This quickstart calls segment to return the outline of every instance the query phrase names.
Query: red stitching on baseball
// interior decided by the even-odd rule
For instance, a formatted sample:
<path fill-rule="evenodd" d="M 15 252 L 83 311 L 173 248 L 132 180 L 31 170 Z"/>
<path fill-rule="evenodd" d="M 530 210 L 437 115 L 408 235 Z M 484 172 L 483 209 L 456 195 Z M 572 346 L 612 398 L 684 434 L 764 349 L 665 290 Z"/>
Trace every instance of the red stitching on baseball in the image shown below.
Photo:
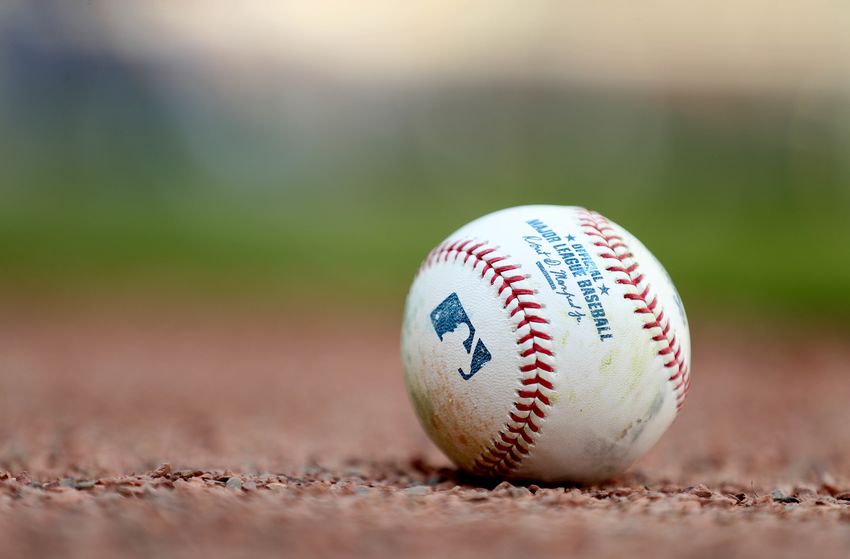
<path fill-rule="evenodd" d="M 674 390 L 677 400 L 677 410 L 681 409 L 690 386 L 690 378 L 688 366 L 682 358 L 682 349 L 674 332 L 671 337 L 671 322 L 664 320 L 664 310 L 660 307 L 657 296 L 651 296 L 651 289 L 643 274 L 638 272 L 638 265 L 637 261 L 629 262 L 634 257 L 622 237 L 607 232 L 615 232 L 610 222 L 604 216 L 583 209 L 580 221 L 586 235 L 592 238 L 603 239 L 592 244 L 607 251 L 599 253 L 600 258 L 615 260 L 618 264 L 607 267 L 608 271 L 614 272 L 626 276 L 615 281 L 619 285 L 630 285 L 639 290 L 642 283 L 645 287 L 637 293 L 626 293 L 623 298 L 642 304 L 634 310 L 635 314 L 652 316 L 652 320 L 643 325 L 643 329 L 657 329 L 661 331 L 650 339 L 665 345 L 658 351 L 658 355 L 670 358 L 664 362 L 664 366 L 673 370 L 668 378 L 669 382 L 674 382 Z"/>
<path fill-rule="evenodd" d="M 530 341 L 532 346 L 518 349 L 521 358 L 534 360 L 518 368 L 521 374 L 520 385 L 516 391 L 517 398 L 508 414 L 509 419 L 473 463 L 473 470 L 480 475 L 489 476 L 508 473 L 518 467 L 523 456 L 527 455 L 534 444 L 534 435 L 538 433 L 551 402 L 549 396 L 541 390 L 554 391 L 554 382 L 549 376 L 554 373 L 554 366 L 546 361 L 553 358 L 553 351 L 543 346 L 553 339 L 545 330 L 550 322 L 538 314 L 543 305 L 529 299 L 536 291 L 516 284 L 528 278 L 515 273 L 521 266 L 506 262 L 509 256 L 489 256 L 498 250 L 494 247 L 487 247 L 486 243 L 469 240 L 457 240 L 441 244 L 429 254 L 420 270 L 437 262 L 448 262 L 451 257 L 465 264 L 470 263 L 474 271 L 481 264 L 481 278 L 485 278 L 488 272 L 494 273 L 489 282 L 493 286 L 499 278 L 502 282 L 497 291 L 500 297 L 508 289 L 503 305 L 512 318 L 520 314 L 521 318 L 516 325 L 518 346 L 526 346 Z M 518 333 L 527 327 L 529 332 Z"/>

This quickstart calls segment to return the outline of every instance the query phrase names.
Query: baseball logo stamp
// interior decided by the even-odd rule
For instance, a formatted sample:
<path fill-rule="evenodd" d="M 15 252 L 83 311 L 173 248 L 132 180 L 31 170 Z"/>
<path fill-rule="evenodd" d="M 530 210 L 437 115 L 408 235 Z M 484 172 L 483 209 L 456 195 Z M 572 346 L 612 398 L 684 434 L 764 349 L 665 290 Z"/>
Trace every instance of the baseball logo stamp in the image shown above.
<path fill-rule="evenodd" d="M 471 355 L 471 362 L 467 374 L 462 368 L 458 368 L 458 373 L 467 381 L 480 370 L 485 364 L 491 360 L 492 356 L 484 343 L 481 339 L 476 340 L 474 352 L 472 349 L 475 338 L 476 330 L 463 307 L 456 292 L 451 294 L 432 311 L 430 317 L 436 333 L 442 342 L 446 333 L 452 332 L 462 325 L 466 325 L 469 335 L 462 343 L 467 353 Z"/>

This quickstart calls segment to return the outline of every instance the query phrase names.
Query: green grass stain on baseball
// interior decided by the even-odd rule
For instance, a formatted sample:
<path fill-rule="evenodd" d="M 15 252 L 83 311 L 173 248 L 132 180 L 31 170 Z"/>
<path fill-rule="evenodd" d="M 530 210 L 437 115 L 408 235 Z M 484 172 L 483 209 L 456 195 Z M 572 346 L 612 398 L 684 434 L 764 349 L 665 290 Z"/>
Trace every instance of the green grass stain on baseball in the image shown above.
<path fill-rule="evenodd" d="M 623 399 L 633 396 L 636 389 L 641 386 L 641 382 L 647 371 L 652 367 L 653 361 L 657 356 L 657 346 L 653 343 L 648 344 L 636 339 L 632 345 L 633 350 L 629 368 L 625 381 L 626 388 L 623 393 Z"/>
<path fill-rule="evenodd" d="M 601 374 L 605 374 L 608 372 L 610 372 L 614 357 L 614 351 L 612 350 L 601 359 L 598 371 Z"/>

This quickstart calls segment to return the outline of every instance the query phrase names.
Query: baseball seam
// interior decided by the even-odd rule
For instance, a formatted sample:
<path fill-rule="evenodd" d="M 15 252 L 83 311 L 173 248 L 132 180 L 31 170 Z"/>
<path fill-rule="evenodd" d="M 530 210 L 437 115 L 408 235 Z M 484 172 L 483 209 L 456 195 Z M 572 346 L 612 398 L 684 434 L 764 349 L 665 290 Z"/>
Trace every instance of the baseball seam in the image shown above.
<path fill-rule="evenodd" d="M 690 386 L 689 368 L 684 358 L 682 347 L 669 319 L 650 286 L 623 237 L 619 235 L 608 220 L 600 214 L 586 210 L 581 210 L 580 221 L 586 235 L 591 237 L 593 245 L 603 250 L 597 256 L 612 263 L 605 270 L 620 275 L 616 282 L 627 290 L 623 297 L 636 303 L 634 313 L 644 318 L 644 329 L 651 331 L 651 340 L 659 344 L 660 348 L 657 353 L 663 358 L 665 367 L 671 371 L 667 381 L 672 383 L 677 403 L 677 411 L 681 409 Z"/>
<path fill-rule="evenodd" d="M 473 462 L 472 469 L 474 473 L 484 476 L 504 475 L 516 469 L 535 443 L 554 393 L 554 356 L 548 320 L 540 315 L 543 305 L 535 300 L 536 290 L 532 289 L 527 276 L 517 272 L 521 266 L 510 262 L 509 257 L 498 252 L 498 248 L 490 246 L 485 242 L 470 239 L 445 242 L 430 253 L 420 270 L 440 262 L 457 261 L 462 257 L 462 265 L 470 265 L 495 288 L 514 325 L 520 359 L 519 386 L 506 422 Z"/>

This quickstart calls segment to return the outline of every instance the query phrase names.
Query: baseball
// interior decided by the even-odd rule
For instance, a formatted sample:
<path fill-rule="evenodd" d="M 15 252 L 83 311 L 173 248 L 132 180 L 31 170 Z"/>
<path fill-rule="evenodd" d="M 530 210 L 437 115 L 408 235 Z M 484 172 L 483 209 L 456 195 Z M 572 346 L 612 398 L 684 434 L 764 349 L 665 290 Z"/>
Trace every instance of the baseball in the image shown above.
<path fill-rule="evenodd" d="M 547 481 L 594 482 L 621 473 L 653 446 L 675 418 L 689 389 L 690 343 L 686 313 L 672 281 L 660 263 L 638 239 L 600 214 L 577 207 L 536 205 L 511 208 L 486 215 L 462 227 L 431 252 L 420 267 L 407 298 L 402 330 L 402 353 L 407 386 L 418 417 L 432 440 L 462 469 L 480 476 Z"/>

